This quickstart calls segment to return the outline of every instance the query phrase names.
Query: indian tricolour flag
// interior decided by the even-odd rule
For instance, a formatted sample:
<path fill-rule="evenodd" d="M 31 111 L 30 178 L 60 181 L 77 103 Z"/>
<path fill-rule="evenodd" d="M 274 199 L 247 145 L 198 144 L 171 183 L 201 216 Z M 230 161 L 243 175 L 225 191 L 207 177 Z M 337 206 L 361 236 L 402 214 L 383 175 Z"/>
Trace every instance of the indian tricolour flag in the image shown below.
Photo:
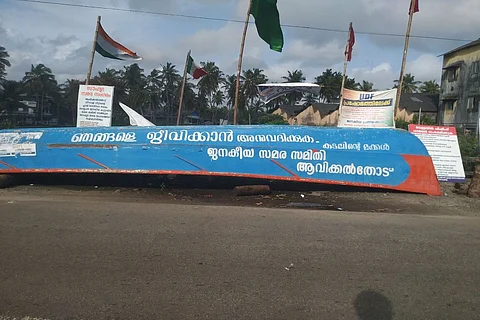
<path fill-rule="evenodd" d="M 107 34 L 99 22 L 98 31 L 98 35 L 96 41 L 95 50 L 101 55 L 108 58 L 120 60 L 143 60 L 137 54 L 114 40 Z"/>
<path fill-rule="evenodd" d="M 208 74 L 206 71 L 197 65 L 196 64 L 194 60 L 191 56 L 188 56 L 187 72 L 195 79 L 198 79 Z"/>

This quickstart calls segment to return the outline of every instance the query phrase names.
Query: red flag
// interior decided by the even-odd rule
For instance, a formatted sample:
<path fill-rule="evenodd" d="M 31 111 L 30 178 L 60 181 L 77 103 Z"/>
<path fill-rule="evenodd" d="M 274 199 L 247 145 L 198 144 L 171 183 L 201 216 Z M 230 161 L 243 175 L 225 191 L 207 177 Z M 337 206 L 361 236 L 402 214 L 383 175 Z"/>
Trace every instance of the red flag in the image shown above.
<path fill-rule="evenodd" d="M 347 48 L 346 47 L 345 55 L 347 55 L 347 61 L 351 61 L 352 55 L 353 47 L 355 43 L 355 35 L 354 30 L 352 25 L 350 25 L 349 34 L 349 38 Z"/>
<path fill-rule="evenodd" d="M 412 13 L 412 5 L 414 1 L 415 3 L 415 7 L 413 9 L 413 13 L 415 13 L 419 12 L 419 0 L 411 0 L 409 11 L 409 15 L 411 11 Z"/>

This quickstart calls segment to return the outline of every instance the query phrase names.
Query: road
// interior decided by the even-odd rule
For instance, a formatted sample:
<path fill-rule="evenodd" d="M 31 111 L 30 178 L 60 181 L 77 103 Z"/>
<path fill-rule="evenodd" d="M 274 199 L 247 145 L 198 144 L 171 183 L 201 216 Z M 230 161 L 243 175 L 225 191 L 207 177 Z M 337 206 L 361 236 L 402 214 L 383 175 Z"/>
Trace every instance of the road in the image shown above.
<path fill-rule="evenodd" d="M 480 217 L 439 216 L 408 214 L 364 213 L 151 203 L 111 198 L 91 198 L 80 195 L 30 195 L 0 192 L 0 319 L 31 317 L 44 319 L 365 319 L 479 319 L 480 309 L 480 232 Z"/>

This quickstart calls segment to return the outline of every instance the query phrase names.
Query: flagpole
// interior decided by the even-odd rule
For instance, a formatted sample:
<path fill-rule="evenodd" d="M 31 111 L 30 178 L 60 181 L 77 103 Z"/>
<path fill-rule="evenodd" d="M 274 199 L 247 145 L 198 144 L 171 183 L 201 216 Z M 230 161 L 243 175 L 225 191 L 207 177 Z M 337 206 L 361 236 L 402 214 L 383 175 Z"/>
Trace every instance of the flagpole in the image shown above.
<path fill-rule="evenodd" d="M 98 36 L 98 32 L 101 20 L 101 16 L 98 16 L 97 21 L 94 39 L 92 47 L 90 60 L 87 74 L 86 81 L 86 85 L 88 85 L 90 80 L 95 54 L 96 44 Z"/>
<path fill-rule="evenodd" d="M 190 50 L 187 55 L 185 65 L 183 77 L 183 79 L 181 91 L 179 105 L 178 109 L 177 122 L 177 126 L 179 126 L 181 121 L 181 116 L 183 101 L 185 88 L 187 75 L 187 71 L 189 59 L 191 54 L 191 50 Z"/>
<path fill-rule="evenodd" d="M 233 121 L 235 126 L 237 123 L 237 117 L 238 109 L 239 95 L 240 81 L 242 66 L 243 55 L 244 51 L 245 43 L 248 27 L 250 15 L 250 13 L 252 6 L 253 0 L 249 0 L 249 4 L 243 33 L 239 57 L 237 74 L 236 85 L 235 97 L 234 112 L 234 119 Z"/>
<path fill-rule="evenodd" d="M 339 115 L 340 116 L 342 112 L 342 108 L 344 97 L 343 99 L 346 79 L 346 74 L 348 62 L 348 57 L 350 53 L 351 47 L 350 49 L 351 32 L 353 25 L 351 21 L 348 33 L 345 55 L 344 64 L 343 74 L 341 88 L 340 96 Z"/>
<path fill-rule="evenodd" d="M 400 104 L 401 95 L 402 91 L 404 74 L 405 70 L 410 37 L 411 29 L 412 25 L 413 17 L 418 0 L 411 0 L 411 4 L 410 8 L 409 17 L 406 34 L 404 49 L 401 69 L 400 74 L 399 82 L 397 90 L 397 94 L 394 112 L 394 117 L 396 117 Z"/>

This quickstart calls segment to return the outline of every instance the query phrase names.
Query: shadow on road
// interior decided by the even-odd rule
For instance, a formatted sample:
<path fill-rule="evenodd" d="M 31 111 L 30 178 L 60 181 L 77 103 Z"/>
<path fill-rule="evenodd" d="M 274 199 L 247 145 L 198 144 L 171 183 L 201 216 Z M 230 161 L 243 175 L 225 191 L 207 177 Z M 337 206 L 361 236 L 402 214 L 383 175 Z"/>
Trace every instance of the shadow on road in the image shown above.
<path fill-rule="evenodd" d="M 390 301 L 387 297 L 380 293 L 370 290 L 359 293 L 354 303 L 355 310 L 357 315 L 357 319 L 362 320 L 389 320 L 393 319 L 393 309 L 392 305 Z"/>

